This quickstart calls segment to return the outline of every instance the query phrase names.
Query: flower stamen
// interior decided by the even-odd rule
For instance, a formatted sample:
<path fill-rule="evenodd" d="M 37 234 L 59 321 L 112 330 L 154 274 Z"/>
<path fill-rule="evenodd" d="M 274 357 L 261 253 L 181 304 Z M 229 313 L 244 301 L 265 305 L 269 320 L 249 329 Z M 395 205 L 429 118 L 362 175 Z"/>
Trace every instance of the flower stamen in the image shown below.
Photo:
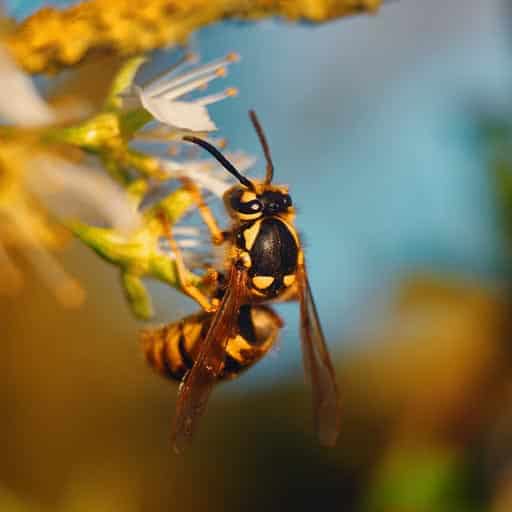
<path fill-rule="evenodd" d="M 231 87 L 222 92 L 203 97 L 195 101 L 198 104 L 204 106 L 215 103 L 221 101 L 226 98 L 236 96 L 238 93 L 238 89 Z"/>
<path fill-rule="evenodd" d="M 152 98 L 163 98 L 169 100 L 177 99 L 195 90 L 200 90 L 206 87 L 208 83 L 218 78 L 223 75 L 212 74 L 212 75 L 193 81 L 176 88 L 173 84 L 169 84 L 167 88 L 161 92 L 157 94 L 149 93 Z"/>
<path fill-rule="evenodd" d="M 185 73 L 169 79 L 165 75 L 142 86 L 133 83 L 120 94 L 125 109 L 131 109 L 144 108 L 157 121 L 176 130 L 183 130 L 199 132 L 208 132 L 217 129 L 209 114 L 206 105 L 222 100 L 235 94 L 235 89 L 230 88 L 222 93 L 201 98 L 185 100 L 180 98 L 192 92 L 203 90 L 210 82 L 227 74 L 227 66 L 236 60 L 235 54 L 229 54 L 225 57 L 214 61 Z"/>
<path fill-rule="evenodd" d="M 193 64 L 197 62 L 199 57 L 196 53 L 189 52 L 182 55 L 178 60 L 178 61 L 169 67 L 165 68 L 163 71 L 141 83 L 141 87 L 147 87 L 163 79 L 168 75 L 176 72 L 181 68 L 188 64 Z"/>
<path fill-rule="evenodd" d="M 196 80 L 205 76 L 213 75 L 215 77 L 224 75 L 217 75 L 219 69 L 225 69 L 230 64 L 239 59 L 233 57 L 234 54 L 228 54 L 226 57 L 215 60 L 209 63 L 187 72 L 171 80 L 165 80 L 165 76 L 176 71 L 176 69 L 172 68 L 163 75 L 154 80 L 149 81 L 144 87 L 151 96 L 158 96 L 171 88 L 175 88 L 192 80 Z M 159 83 L 163 81 L 166 83 Z"/>

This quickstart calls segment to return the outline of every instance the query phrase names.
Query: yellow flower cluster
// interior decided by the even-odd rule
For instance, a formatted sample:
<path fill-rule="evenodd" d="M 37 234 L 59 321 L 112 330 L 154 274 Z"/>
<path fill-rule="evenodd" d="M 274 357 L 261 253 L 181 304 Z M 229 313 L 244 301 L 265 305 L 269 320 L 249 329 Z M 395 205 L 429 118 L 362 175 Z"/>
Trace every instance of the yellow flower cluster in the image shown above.
<path fill-rule="evenodd" d="M 255 19 L 273 16 L 279 16 L 293 20 L 303 19 L 312 22 L 323 22 L 339 17 L 362 12 L 375 12 L 381 4 L 381 0 L 153 0 L 112 0 L 108 2 L 101 0 L 89 0 L 63 10 L 50 7 L 42 9 L 14 28 L 7 36 L 6 43 L 19 65 L 30 73 L 51 72 L 76 64 L 93 54 L 113 54 L 125 56 L 142 53 L 165 46 L 184 42 L 191 32 L 205 25 L 225 19 Z"/>
<path fill-rule="evenodd" d="M 2 271 L 0 278 L 0 295 L 15 295 L 23 284 L 24 276 L 12 257 L 13 253 L 20 253 L 55 295 L 61 304 L 67 307 L 77 307 L 83 302 L 84 293 L 78 282 L 64 271 L 50 253 L 61 247 L 68 237 L 63 227 L 53 220 L 47 210 L 30 191 L 27 182 L 26 175 L 32 170 L 31 165 L 37 152 L 36 148 L 10 141 L 0 144 L 0 264 Z"/>
<path fill-rule="evenodd" d="M 0 295 L 13 295 L 21 288 L 23 276 L 14 259 L 21 252 L 64 306 L 76 306 L 82 302 L 84 295 L 77 282 L 63 270 L 51 253 L 61 247 L 66 231 L 61 224 L 104 259 L 119 268 L 125 292 L 134 313 L 141 318 L 149 318 L 153 313 L 151 299 L 141 279 L 153 278 L 180 289 L 175 260 L 162 243 L 165 233 L 161 219 L 162 213 L 173 226 L 194 204 L 193 196 L 181 185 L 187 176 L 194 175 L 204 187 L 220 196 L 227 185 L 225 171 L 219 178 L 206 162 L 181 155 L 177 158 L 158 156 L 131 148 L 142 128 L 148 140 L 165 144 L 181 144 L 180 137 L 188 133 L 206 134 L 216 129 L 206 107 L 233 95 L 231 89 L 187 98 L 187 93 L 201 91 L 211 82 L 225 76 L 227 67 L 238 59 L 234 53 L 199 66 L 193 54 L 185 54 L 161 76 L 140 84 L 133 79 L 144 58 L 137 57 L 125 60 L 113 78 L 102 107 L 91 115 L 66 123 L 55 122 L 56 114 L 38 94 L 28 78 L 15 67 L 5 52 L 0 57 L 0 68 L 4 70 L 4 78 L 14 91 L 0 106 L 0 114 L 11 123 L 0 125 L 0 266 L 3 270 L 0 280 Z M 175 232 L 181 235 L 181 244 L 190 249 L 200 246 L 199 229 L 177 227 Z M 151 197 L 151 186 L 159 193 L 158 182 L 175 180 L 174 189 L 155 199 Z M 48 109 L 44 122 L 27 114 L 44 107 Z M 189 280 L 201 286 L 200 278 L 191 273 Z M 242 158 L 242 169 L 252 162 Z"/>

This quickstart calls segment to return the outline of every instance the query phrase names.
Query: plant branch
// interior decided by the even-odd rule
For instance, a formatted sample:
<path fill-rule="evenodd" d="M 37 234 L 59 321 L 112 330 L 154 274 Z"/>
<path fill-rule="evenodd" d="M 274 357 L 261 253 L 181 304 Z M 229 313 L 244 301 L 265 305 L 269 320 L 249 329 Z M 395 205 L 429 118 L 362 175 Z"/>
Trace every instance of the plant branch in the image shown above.
<path fill-rule="evenodd" d="M 62 10 L 50 7 L 41 9 L 11 30 L 6 37 L 6 44 L 21 67 L 31 73 L 43 73 L 54 72 L 78 64 L 92 54 L 113 54 L 123 56 L 136 55 L 166 46 L 184 43 L 192 32 L 206 25 L 228 19 L 254 20 L 277 16 L 290 20 L 302 20 L 314 23 L 321 23 L 345 16 L 365 12 L 376 12 L 382 0 L 114 0 L 107 2 L 103 0 L 88 0 Z"/>

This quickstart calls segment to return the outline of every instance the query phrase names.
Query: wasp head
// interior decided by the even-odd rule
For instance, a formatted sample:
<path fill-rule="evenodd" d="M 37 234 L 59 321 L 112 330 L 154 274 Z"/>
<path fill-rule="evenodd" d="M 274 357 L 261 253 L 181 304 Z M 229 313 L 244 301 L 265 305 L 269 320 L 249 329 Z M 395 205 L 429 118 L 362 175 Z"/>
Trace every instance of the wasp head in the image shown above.
<path fill-rule="evenodd" d="M 286 214 L 292 206 L 292 202 L 286 187 L 271 185 L 274 169 L 269 147 L 262 129 L 255 112 L 251 110 L 249 115 L 260 141 L 266 160 L 266 174 L 263 182 L 253 182 L 243 175 L 213 146 L 205 140 L 191 136 L 187 136 L 183 139 L 194 143 L 206 149 L 230 174 L 238 179 L 241 185 L 236 185 L 228 190 L 224 196 L 224 203 L 230 215 L 243 221 L 250 220 L 255 220 L 263 216 Z"/>
<path fill-rule="evenodd" d="M 256 184 L 253 190 L 245 187 L 237 185 L 229 189 L 224 196 L 224 203 L 231 217 L 236 218 L 242 221 L 255 220 L 264 216 L 271 216 L 289 213 L 292 206 L 292 201 L 286 187 L 270 186 L 263 184 L 260 185 Z"/>

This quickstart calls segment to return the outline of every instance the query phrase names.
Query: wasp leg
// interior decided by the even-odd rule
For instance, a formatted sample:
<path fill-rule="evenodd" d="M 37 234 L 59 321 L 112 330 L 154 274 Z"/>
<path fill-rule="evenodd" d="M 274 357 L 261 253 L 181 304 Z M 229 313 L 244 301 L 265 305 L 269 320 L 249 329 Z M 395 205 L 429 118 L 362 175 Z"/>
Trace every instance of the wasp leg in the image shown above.
<path fill-rule="evenodd" d="M 215 312 L 219 303 L 215 299 L 211 301 L 196 285 L 191 284 L 189 278 L 190 272 L 187 268 L 181 251 L 173 236 L 171 227 L 167 217 L 163 211 L 160 216 L 165 235 L 168 241 L 169 245 L 175 256 L 177 276 L 182 290 L 187 295 L 193 299 L 207 312 Z M 215 270 L 209 269 L 203 278 L 203 283 L 210 286 L 218 280 L 218 275 Z"/>
<path fill-rule="evenodd" d="M 219 245 L 223 243 L 225 239 L 224 233 L 220 228 L 210 209 L 203 198 L 199 188 L 193 181 L 188 178 L 181 178 L 181 181 L 184 187 L 191 195 L 198 209 L 200 216 L 210 232 L 211 237 L 214 245 Z"/>

